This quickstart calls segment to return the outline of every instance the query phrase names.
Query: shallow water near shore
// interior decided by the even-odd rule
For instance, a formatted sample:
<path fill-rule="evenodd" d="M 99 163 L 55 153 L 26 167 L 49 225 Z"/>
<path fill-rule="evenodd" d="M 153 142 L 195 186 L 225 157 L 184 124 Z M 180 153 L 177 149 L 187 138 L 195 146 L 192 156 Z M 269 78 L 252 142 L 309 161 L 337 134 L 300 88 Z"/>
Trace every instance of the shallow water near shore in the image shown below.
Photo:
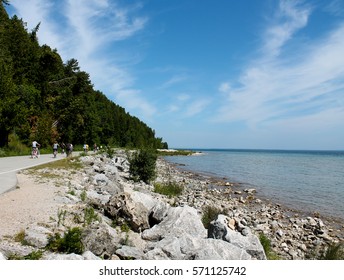
<path fill-rule="evenodd" d="M 344 221 L 344 151 L 288 151 L 266 150 L 196 150 L 202 153 L 196 156 L 174 156 L 165 158 L 168 162 L 184 165 L 183 168 L 188 170 L 213 176 L 226 178 L 230 181 L 240 183 L 247 187 L 254 188 L 258 191 L 259 195 L 272 201 L 303 212 L 318 213 L 325 216 L 336 218 Z"/>

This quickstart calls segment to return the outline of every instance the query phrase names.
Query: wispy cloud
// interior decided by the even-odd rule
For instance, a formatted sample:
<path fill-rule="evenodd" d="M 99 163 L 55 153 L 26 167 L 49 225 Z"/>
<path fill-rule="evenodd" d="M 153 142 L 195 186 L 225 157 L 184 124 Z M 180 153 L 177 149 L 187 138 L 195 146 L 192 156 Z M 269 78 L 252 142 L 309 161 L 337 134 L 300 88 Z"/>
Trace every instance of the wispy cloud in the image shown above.
<path fill-rule="evenodd" d="M 131 38 L 144 29 L 148 21 L 147 17 L 138 15 L 141 6 L 132 4 L 126 5 L 120 1 L 100 0 L 64 0 L 60 1 L 42 0 L 12 0 L 11 5 L 16 9 L 16 13 L 28 23 L 29 27 L 41 22 L 40 30 L 38 34 L 41 43 L 47 44 L 53 48 L 57 48 L 64 60 L 76 58 L 82 70 L 89 72 L 97 90 L 108 90 L 112 92 L 103 92 L 113 98 L 128 109 L 136 109 L 146 117 L 150 117 L 155 111 L 154 106 L 149 103 L 138 89 L 134 88 L 135 77 L 131 72 L 128 65 L 135 63 L 135 57 L 128 51 L 117 47 L 117 43 Z"/>
<path fill-rule="evenodd" d="M 159 88 L 164 89 L 168 88 L 185 81 L 188 77 L 187 76 L 183 74 L 178 74 L 180 75 L 175 75 L 168 80 L 169 81 L 164 82 L 162 86 Z"/>
<path fill-rule="evenodd" d="M 302 5 L 300 1 L 280 1 L 280 6 L 273 23 L 266 30 L 263 36 L 263 46 L 259 57 L 252 61 L 239 78 L 239 86 L 232 87 L 230 82 L 221 83 L 218 90 L 227 97 L 225 103 L 221 107 L 215 120 L 228 122 L 241 121 L 253 127 L 277 123 L 286 125 L 286 122 L 313 125 L 309 122 L 318 122 L 320 116 L 327 120 L 337 123 L 336 114 L 342 116 L 344 111 L 344 56 L 342 55 L 344 47 L 344 23 L 321 38 L 312 41 L 306 46 L 302 45 L 291 51 L 286 50 L 288 43 L 292 41 L 296 33 L 306 25 L 311 12 L 310 8 Z"/>
<path fill-rule="evenodd" d="M 208 99 L 204 99 L 204 98 L 202 99 L 198 99 L 190 103 L 186 108 L 185 116 L 188 117 L 192 117 L 201 113 L 207 106 L 210 102 L 210 100 Z"/>

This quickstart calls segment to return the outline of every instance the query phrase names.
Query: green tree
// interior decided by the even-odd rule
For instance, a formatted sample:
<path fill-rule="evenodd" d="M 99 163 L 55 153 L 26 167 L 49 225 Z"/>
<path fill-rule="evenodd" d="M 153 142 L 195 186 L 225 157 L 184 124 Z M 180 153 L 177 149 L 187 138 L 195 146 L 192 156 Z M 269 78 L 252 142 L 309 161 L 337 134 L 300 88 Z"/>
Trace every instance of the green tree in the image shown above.
<path fill-rule="evenodd" d="M 133 180 L 137 181 L 141 180 L 147 183 L 154 179 L 156 173 L 155 171 L 156 165 L 157 155 L 155 150 L 143 149 L 142 149 L 137 152 L 136 152 L 131 156 L 129 158 L 130 167 L 129 168 L 129 172 Z"/>

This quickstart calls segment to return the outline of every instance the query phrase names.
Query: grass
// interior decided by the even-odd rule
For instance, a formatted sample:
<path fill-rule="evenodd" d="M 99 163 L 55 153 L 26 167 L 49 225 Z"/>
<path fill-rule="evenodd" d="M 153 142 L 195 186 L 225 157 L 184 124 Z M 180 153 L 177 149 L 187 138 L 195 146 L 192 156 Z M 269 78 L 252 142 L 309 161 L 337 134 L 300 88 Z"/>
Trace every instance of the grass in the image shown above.
<path fill-rule="evenodd" d="M 81 162 L 76 158 L 66 158 L 59 160 L 44 164 L 30 168 L 30 170 L 38 170 L 46 168 L 57 169 L 72 169 L 77 170 L 82 168 L 83 166 Z"/>
<path fill-rule="evenodd" d="M 169 198 L 181 195 L 184 189 L 184 187 L 175 182 L 170 182 L 162 184 L 160 183 L 155 183 L 154 186 L 154 192 L 168 196 Z"/>
<path fill-rule="evenodd" d="M 87 192 L 84 190 L 83 190 L 80 195 L 80 198 L 82 202 L 85 202 L 87 198 Z"/>
<path fill-rule="evenodd" d="M 92 207 L 89 207 L 84 209 L 84 224 L 86 225 L 90 225 L 93 221 L 97 221 L 101 222 L 101 219 Z"/>
<path fill-rule="evenodd" d="M 273 251 L 272 252 L 271 246 L 271 242 L 269 238 L 265 235 L 262 232 L 259 236 L 260 243 L 262 244 L 265 254 L 268 260 L 278 260 L 280 259 L 277 254 Z"/>
<path fill-rule="evenodd" d="M 18 242 L 25 246 L 25 245 L 29 245 L 29 243 L 25 240 L 25 236 L 26 236 L 25 230 L 21 230 L 21 231 L 17 233 L 14 237 L 14 241 L 17 242 Z"/>

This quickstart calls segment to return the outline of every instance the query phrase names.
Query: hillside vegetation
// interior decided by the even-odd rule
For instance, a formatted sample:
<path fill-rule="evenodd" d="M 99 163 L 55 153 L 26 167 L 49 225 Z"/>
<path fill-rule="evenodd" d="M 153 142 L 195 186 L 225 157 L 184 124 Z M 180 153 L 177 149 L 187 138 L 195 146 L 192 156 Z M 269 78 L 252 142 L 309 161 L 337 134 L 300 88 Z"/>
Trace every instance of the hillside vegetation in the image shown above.
<path fill-rule="evenodd" d="M 88 143 L 91 147 L 93 143 L 126 147 L 166 148 L 167 144 L 155 136 L 155 132 L 143 122 L 136 117 L 132 116 L 121 107 L 110 100 L 101 92 L 94 89 L 88 73 L 81 71 L 78 61 L 73 57 L 64 63 L 56 49 L 38 43 L 39 24 L 29 32 L 24 21 L 16 16 L 9 17 L 4 7 L 9 1 L 0 0 L 0 7 L 0 144 L 0 148 L 7 147 L 11 134 L 25 145 L 30 145 L 32 140 L 36 140 L 44 147 L 50 146 L 54 141 L 78 144 Z"/>

